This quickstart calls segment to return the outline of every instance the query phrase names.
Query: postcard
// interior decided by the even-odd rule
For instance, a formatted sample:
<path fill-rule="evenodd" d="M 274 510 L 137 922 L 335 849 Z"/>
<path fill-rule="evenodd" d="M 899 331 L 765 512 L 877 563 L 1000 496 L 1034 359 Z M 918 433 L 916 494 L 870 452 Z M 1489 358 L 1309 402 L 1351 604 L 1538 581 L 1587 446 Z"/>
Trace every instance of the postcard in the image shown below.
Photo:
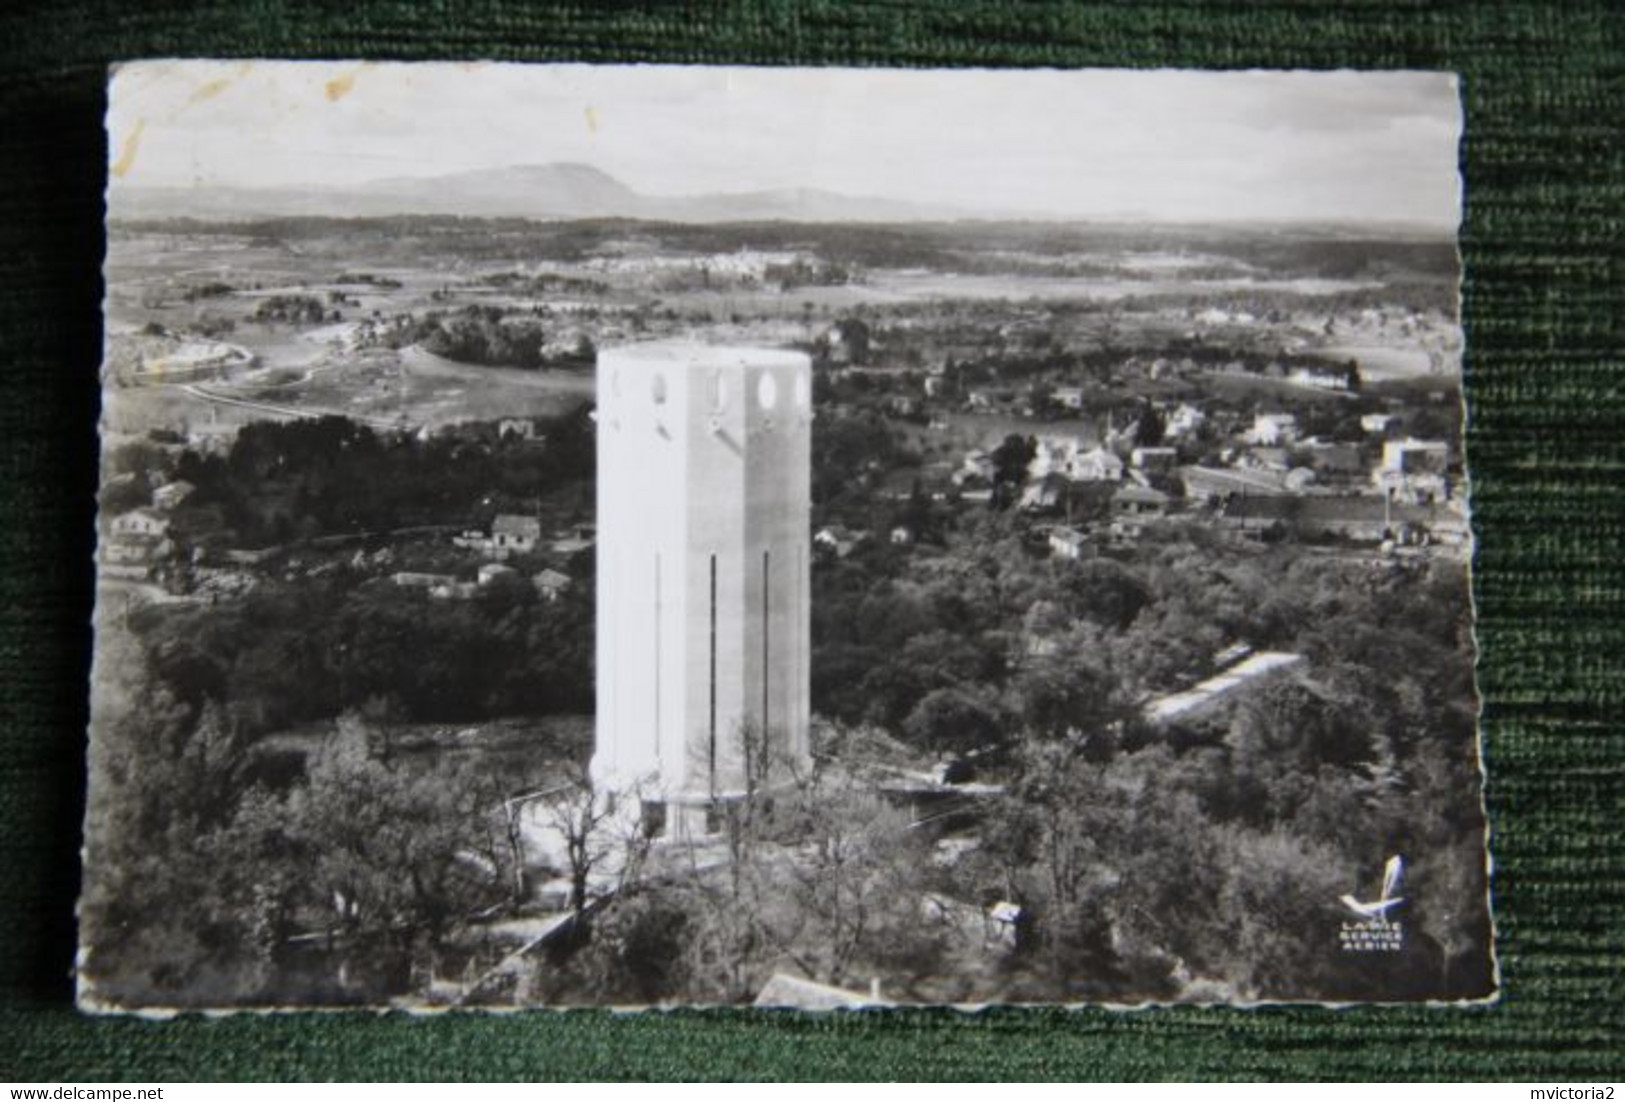
<path fill-rule="evenodd" d="M 1496 993 L 1474 658 L 1458 255 L 1461 113 L 1455 76 L 1431 72 L 931 71 L 637 66 L 145 61 L 111 73 L 98 573 L 78 989 L 85 1010 L 763 1005 L 818 1010 L 906 1005 L 1479 1002 Z"/>

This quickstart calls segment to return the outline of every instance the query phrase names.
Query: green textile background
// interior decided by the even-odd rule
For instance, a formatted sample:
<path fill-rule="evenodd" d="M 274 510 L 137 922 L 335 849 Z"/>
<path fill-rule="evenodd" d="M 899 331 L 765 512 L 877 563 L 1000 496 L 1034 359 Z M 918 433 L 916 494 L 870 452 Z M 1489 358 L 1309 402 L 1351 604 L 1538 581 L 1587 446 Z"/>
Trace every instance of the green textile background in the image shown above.
<path fill-rule="evenodd" d="M 1169 1 L 1106 7 L 1065 3 L 656 5 L 258 2 L 142 6 L 68 1 L 0 15 L 0 430 L 5 462 L 0 503 L 0 1080 L 679 1078 L 1515 1078 L 1578 1084 L 1625 1077 L 1625 834 L 1625 744 L 1614 715 L 1624 700 L 1625 362 L 1619 321 L 1624 305 L 1625 16 L 1611 5 Z M 1453 69 L 1465 74 L 1467 215 L 1463 236 L 1477 589 L 1503 999 L 1489 1008 L 908 1012 L 821 1017 L 749 1012 L 540 1012 L 506 1016 L 278 1015 L 160 1021 L 82 1018 L 70 1007 L 91 594 L 106 64 L 149 56 L 438 58 L 947 66 L 1157 66 Z"/>

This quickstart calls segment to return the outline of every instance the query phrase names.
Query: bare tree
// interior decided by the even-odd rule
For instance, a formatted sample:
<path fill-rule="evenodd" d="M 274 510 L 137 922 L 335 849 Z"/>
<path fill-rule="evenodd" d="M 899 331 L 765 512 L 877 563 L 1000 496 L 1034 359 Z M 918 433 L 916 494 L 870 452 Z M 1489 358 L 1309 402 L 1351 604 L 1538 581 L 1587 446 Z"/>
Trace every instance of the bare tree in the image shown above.
<path fill-rule="evenodd" d="M 596 786 L 587 768 L 573 767 L 564 790 L 545 803 L 544 819 L 562 838 L 570 888 L 570 908 L 578 918 L 592 901 L 594 879 L 614 881 L 606 893 L 623 890 L 641 875 L 651 843 L 640 814 L 643 795 L 642 785 L 635 784 L 624 790 L 606 791 Z"/>
<path fill-rule="evenodd" d="M 564 853 L 570 885 L 570 908 L 578 918 L 587 906 L 593 874 L 613 854 L 612 833 L 609 827 L 616 810 L 613 800 L 599 796 L 588 770 L 579 767 L 572 770 L 565 790 L 544 804 L 546 821 L 558 832 L 564 843 Z"/>

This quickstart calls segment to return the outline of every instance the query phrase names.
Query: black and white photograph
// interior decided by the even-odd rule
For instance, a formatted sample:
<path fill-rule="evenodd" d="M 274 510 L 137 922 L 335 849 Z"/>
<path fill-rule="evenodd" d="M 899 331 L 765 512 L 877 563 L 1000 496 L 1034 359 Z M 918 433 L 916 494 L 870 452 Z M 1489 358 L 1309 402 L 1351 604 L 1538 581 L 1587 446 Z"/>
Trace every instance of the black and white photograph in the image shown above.
<path fill-rule="evenodd" d="M 90 731 L 77 986 L 82 1010 L 766 1006 L 818 1011 L 920 1005 L 1481 1004 L 1497 994 L 1469 566 L 1473 547 L 1463 426 L 1458 78 L 1415 71 L 935 70 L 185 60 L 128 62 L 109 75 L 105 314 Z"/>

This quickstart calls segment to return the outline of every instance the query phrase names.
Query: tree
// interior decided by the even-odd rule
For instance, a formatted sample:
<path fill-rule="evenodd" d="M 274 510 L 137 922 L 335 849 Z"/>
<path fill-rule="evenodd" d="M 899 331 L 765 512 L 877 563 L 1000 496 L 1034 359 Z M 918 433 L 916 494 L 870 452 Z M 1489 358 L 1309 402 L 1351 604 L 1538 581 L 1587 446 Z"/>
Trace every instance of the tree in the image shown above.
<path fill-rule="evenodd" d="M 940 688 L 925 695 L 902 722 L 903 730 L 911 743 L 937 755 L 968 752 L 1002 740 L 1002 727 L 993 709 L 976 696 L 960 688 Z"/>
<path fill-rule="evenodd" d="M 1162 444 L 1166 431 L 1166 419 L 1161 410 L 1149 402 L 1144 402 L 1136 425 L 1135 440 L 1136 445 L 1142 447 L 1156 447 Z"/>
<path fill-rule="evenodd" d="M 728 791 L 714 791 L 706 820 L 718 836 L 709 839 L 686 834 L 675 824 L 689 860 L 689 876 L 680 896 L 693 935 L 686 948 L 686 970 L 704 996 L 734 1002 L 748 997 L 759 984 L 763 943 L 759 918 L 763 904 L 764 884 L 759 860 L 762 846 L 768 841 L 771 803 L 776 785 L 794 778 L 794 764 L 774 753 L 773 730 L 746 718 L 735 724 L 717 750 L 717 761 L 724 762 L 737 786 Z M 722 862 L 709 868 L 702 867 L 701 848 L 721 849 Z M 711 762 L 697 750 L 690 768 L 701 777 L 710 773 Z"/>
<path fill-rule="evenodd" d="M 995 468 L 994 479 L 997 484 L 1014 485 L 1019 486 L 1026 481 L 1028 470 L 1037 450 L 1036 439 L 1010 433 L 994 450 L 991 457 Z"/>
<path fill-rule="evenodd" d="M 356 717 L 345 720 L 338 737 L 319 753 L 309 769 L 309 784 L 292 792 L 287 806 L 291 835 L 317 859 L 305 870 L 313 901 L 326 908 L 334 932 L 352 946 L 351 959 L 371 956 L 381 964 L 381 983 L 397 984 L 416 967 L 432 969 L 446 938 L 475 912 L 503 896 L 509 879 L 505 871 L 471 858 L 486 848 L 485 817 L 495 810 L 484 803 L 484 793 L 463 772 L 445 776 L 410 773 L 405 766 L 386 766 L 369 755 L 367 726 Z"/>
<path fill-rule="evenodd" d="M 1091 747 L 1091 752 L 1102 752 L 1109 746 L 1115 727 L 1130 716 L 1133 710 L 1113 666 L 1111 645 L 1104 633 L 1093 624 L 1081 623 L 1047 640 L 1047 652 L 1028 659 L 1014 678 L 1009 695 L 1027 730 L 1044 740 L 1066 740 L 1074 745 Z"/>
<path fill-rule="evenodd" d="M 788 959 L 804 976 L 837 986 L 884 972 L 901 972 L 905 983 L 939 970 L 943 946 L 938 932 L 922 922 L 919 904 L 924 888 L 928 843 L 921 834 L 908 830 L 908 815 L 848 773 L 830 770 L 818 773 L 773 806 L 771 830 L 794 848 L 760 855 L 761 907 L 756 917 L 766 947 Z"/>
<path fill-rule="evenodd" d="M 835 328 L 841 342 L 846 348 L 849 361 L 856 366 L 863 366 L 869 362 L 871 338 L 869 326 L 861 318 L 846 318 L 838 322 Z"/>
<path fill-rule="evenodd" d="M 572 766 L 562 792 L 544 798 L 543 818 L 562 840 L 570 885 L 570 908 L 578 921 L 594 898 L 594 878 L 613 881 L 603 894 L 623 889 L 638 877 L 650 842 L 638 817 L 641 803 L 637 789 L 622 793 L 606 793 L 596 787 L 587 768 Z"/>

